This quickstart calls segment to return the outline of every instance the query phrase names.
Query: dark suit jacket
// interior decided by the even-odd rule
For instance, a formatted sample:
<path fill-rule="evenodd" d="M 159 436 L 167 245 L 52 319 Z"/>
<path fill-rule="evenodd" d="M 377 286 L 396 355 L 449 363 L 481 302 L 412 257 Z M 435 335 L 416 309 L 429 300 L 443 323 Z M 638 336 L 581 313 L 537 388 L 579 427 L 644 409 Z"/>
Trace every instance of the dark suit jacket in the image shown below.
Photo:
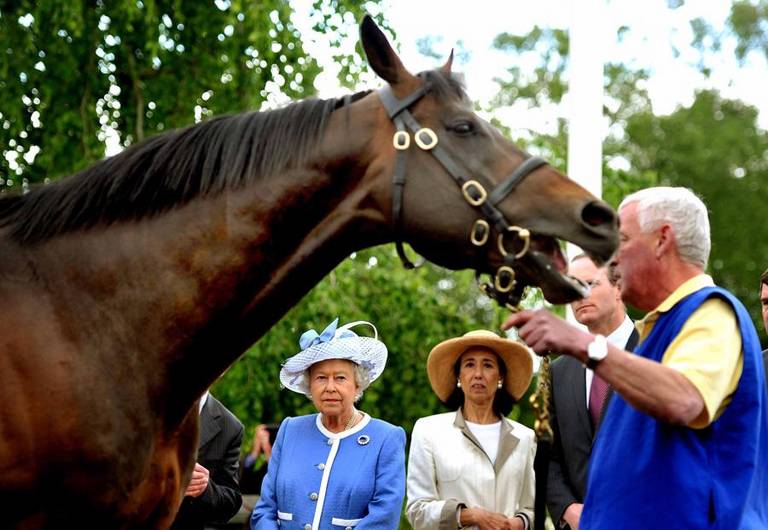
<path fill-rule="evenodd" d="M 768 349 L 767 349 L 763 351 L 763 358 L 764 366 L 765 370 L 766 382 L 768 382 Z"/>
<path fill-rule="evenodd" d="M 553 362 L 551 366 L 552 399 L 551 412 L 551 423 L 554 434 L 551 460 L 549 464 L 547 484 L 547 505 L 553 521 L 557 524 L 568 505 L 575 502 L 583 503 L 585 497 L 588 462 L 591 452 L 595 432 L 592 426 L 586 402 L 586 392 L 585 367 L 575 358 L 563 355 Z M 638 341 L 638 332 L 634 329 L 624 349 L 632 352 Z"/>
<path fill-rule="evenodd" d="M 196 461 L 209 470 L 210 474 L 207 488 L 198 498 L 185 497 L 171 529 L 176 530 L 202 530 L 207 523 L 226 522 L 239 510 L 242 500 L 238 482 L 239 455 L 243 432 L 243 427 L 240 421 L 210 394 L 200 414 L 200 434 Z"/>

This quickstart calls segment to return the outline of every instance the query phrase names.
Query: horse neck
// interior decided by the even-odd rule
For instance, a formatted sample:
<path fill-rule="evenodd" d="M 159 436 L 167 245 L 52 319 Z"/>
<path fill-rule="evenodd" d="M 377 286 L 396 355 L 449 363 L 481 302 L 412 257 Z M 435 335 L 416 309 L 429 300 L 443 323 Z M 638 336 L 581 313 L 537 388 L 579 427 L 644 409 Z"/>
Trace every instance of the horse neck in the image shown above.
<path fill-rule="evenodd" d="M 182 207 L 151 218 L 67 234 L 40 245 L 33 250 L 36 271 L 45 275 L 43 282 L 56 309 L 59 326 L 68 330 L 67 340 L 78 351 L 103 363 L 106 373 L 127 374 L 114 366 L 128 366 L 135 377 L 145 382 L 151 405 L 165 407 L 171 422 L 180 421 L 196 398 L 293 305 L 352 251 L 389 240 L 385 219 L 371 199 L 370 177 L 364 164 L 351 167 L 338 157 L 331 163 L 293 170 L 260 185 L 256 184 L 212 198 L 199 198 Z M 337 142 L 331 141 L 323 149 L 336 154 Z M 270 367 L 277 381 L 278 366 Z"/>

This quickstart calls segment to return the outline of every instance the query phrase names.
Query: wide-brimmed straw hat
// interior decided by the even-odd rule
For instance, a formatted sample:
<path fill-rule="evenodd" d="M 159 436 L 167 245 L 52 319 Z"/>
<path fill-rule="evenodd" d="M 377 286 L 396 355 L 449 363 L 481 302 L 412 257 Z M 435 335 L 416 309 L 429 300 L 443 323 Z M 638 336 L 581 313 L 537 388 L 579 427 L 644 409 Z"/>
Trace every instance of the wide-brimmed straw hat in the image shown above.
<path fill-rule="evenodd" d="M 505 365 L 506 373 L 503 387 L 512 398 L 519 400 L 529 387 L 532 377 L 533 357 L 528 347 L 516 341 L 500 337 L 496 333 L 486 330 L 473 330 L 460 337 L 449 339 L 438 344 L 431 350 L 427 362 L 427 371 L 429 380 L 433 390 L 441 401 L 446 402 L 456 388 L 457 378 L 454 371 L 454 367 L 457 361 L 464 352 L 473 347 L 483 347 L 494 351 Z"/>
<path fill-rule="evenodd" d="M 305 373 L 315 363 L 331 359 L 342 359 L 350 361 L 364 368 L 368 375 L 367 381 L 360 382 L 363 389 L 380 376 L 385 367 L 388 353 L 385 344 L 378 339 L 378 334 L 374 325 L 365 321 L 357 321 L 346 324 L 337 329 L 339 319 L 337 317 L 320 335 L 313 329 L 306 331 L 300 338 L 299 343 L 302 350 L 285 361 L 280 372 L 280 380 L 283 386 L 295 392 L 308 394 L 309 390 Z M 358 325 L 368 325 L 374 330 L 374 337 L 359 336 L 348 328 Z"/>

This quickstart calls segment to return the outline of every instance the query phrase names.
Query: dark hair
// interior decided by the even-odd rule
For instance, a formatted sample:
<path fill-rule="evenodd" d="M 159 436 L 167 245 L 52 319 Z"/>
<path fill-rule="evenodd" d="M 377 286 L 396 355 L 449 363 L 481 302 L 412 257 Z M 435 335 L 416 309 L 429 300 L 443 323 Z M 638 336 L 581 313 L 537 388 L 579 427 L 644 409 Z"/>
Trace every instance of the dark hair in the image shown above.
<path fill-rule="evenodd" d="M 764 285 L 768 285 L 768 269 L 767 269 L 761 274 L 760 279 L 761 285 L 766 284 Z"/>
<path fill-rule="evenodd" d="M 496 392 L 493 400 L 492 407 L 494 413 L 501 417 L 505 417 L 511 412 L 516 400 L 507 392 L 505 386 L 501 390 Z M 456 387 L 448 398 L 443 403 L 453 410 L 463 407 L 464 401 L 464 393 L 460 388 Z M 501 358 L 494 352 L 493 352 L 497 359 L 500 373 L 503 381 L 506 377 L 507 369 Z M 465 353 L 463 352 L 458 357 L 454 365 L 453 372 L 457 379 L 460 371 L 460 364 L 461 356 Z M 487 348 L 488 351 L 494 351 Z"/>

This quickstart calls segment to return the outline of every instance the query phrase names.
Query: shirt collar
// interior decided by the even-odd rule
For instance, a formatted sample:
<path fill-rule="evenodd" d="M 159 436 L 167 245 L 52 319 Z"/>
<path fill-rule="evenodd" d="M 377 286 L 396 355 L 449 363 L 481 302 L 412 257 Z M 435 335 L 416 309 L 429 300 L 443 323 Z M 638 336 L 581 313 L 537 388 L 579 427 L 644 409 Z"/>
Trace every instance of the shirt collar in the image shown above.
<path fill-rule="evenodd" d="M 201 413 L 209 395 L 210 394 L 207 390 L 201 397 L 199 401 L 199 414 Z"/>
<path fill-rule="evenodd" d="M 637 328 L 642 338 L 646 337 L 645 336 L 644 330 L 654 323 L 658 319 L 660 314 L 671 310 L 676 304 L 689 295 L 703 288 L 714 285 L 713 279 L 708 274 L 699 274 L 684 282 L 653 310 L 637 323 Z"/>
<path fill-rule="evenodd" d="M 621 324 L 613 331 L 606 338 L 608 342 L 624 350 L 634 329 L 634 324 L 627 314 Z"/>

